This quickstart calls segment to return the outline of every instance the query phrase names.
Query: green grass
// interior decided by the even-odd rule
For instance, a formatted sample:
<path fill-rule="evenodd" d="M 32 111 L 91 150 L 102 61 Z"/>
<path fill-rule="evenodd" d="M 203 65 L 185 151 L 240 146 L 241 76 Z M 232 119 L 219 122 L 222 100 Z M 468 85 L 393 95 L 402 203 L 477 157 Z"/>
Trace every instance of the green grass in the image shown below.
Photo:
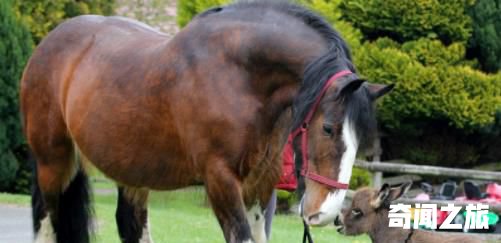
<path fill-rule="evenodd" d="M 14 205 L 25 206 L 29 206 L 30 204 L 30 197 L 26 195 L 21 195 L 5 193 L 0 193 L 0 203 L 5 204 Z"/>
<path fill-rule="evenodd" d="M 167 192 L 152 192 L 149 204 L 149 216 L 153 239 L 157 242 L 200 243 L 224 242 L 220 228 L 211 210 L 207 205 L 205 194 L 204 190 L 199 187 L 192 187 L 186 189 Z M 116 203 L 116 195 L 94 195 L 94 205 L 97 221 L 96 242 L 114 243 L 119 241 L 114 218 Z M 303 230 L 301 220 L 295 215 L 278 215 L 274 218 L 272 232 L 271 243 L 292 242 L 301 242 Z M 338 234 L 332 226 L 323 228 L 313 228 L 312 232 L 315 242 L 347 242 L 360 243 L 371 242 L 367 237 L 346 237 Z M 28 196 L 5 194 L 0 194 L 0 203 L 16 204 L 28 207 L 30 199 Z M 104 186 L 103 181 L 96 185 L 100 188 L 113 188 L 112 184 Z"/>

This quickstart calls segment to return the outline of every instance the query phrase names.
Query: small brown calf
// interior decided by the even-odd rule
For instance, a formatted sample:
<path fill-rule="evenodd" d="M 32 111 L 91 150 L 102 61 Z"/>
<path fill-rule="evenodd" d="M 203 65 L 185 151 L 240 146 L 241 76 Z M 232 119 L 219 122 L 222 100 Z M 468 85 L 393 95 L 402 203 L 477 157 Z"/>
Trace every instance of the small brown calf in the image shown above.
<path fill-rule="evenodd" d="M 348 235 L 356 235 L 368 233 L 373 243 L 479 243 L 483 241 L 470 236 L 461 236 L 421 230 L 415 230 L 389 227 L 389 220 L 388 215 L 390 202 L 394 201 L 404 194 L 410 187 L 412 183 L 406 183 L 399 187 L 391 188 L 387 183 L 379 190 L 368 188 L 363 188 L 356 191 L 350 208 L 342 210 L 342 217 L 336 222 L 341 224 L 339 230 L 342 233 Z"/>

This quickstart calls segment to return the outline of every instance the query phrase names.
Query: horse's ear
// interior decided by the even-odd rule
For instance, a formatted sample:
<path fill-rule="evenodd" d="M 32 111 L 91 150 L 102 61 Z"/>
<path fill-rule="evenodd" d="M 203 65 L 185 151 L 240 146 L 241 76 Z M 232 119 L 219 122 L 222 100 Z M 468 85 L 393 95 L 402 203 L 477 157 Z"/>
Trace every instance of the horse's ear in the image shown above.
<path fill-rule="evenodd" d="M 344 79 L 346 80 L 342 80 L 337 86 L 338 88 L 337 95 L 340 96 L 350 94 L 360 88 L 360 86 L 367 80 L 361 79 Z"/>
<path fill-rule="evenodd" d="M 373 101 L 380 97 L 384 95 L 390 91 L 394 88 L 394 84 L 387 85 L 381 84 L 374 84 L 368 83 L 367 86 L 370 95 Z"/>
<path fill-rule="evenodd" d="M 399 198 L 403 195 L 409 190 L 412 185 L 412 182 L 407 182 L 397 187 L 392 188 L 391 189 L 389 185 L 385 183 L 382 187 L 378 193 L 376 198 L 371 201 L 371 205 L 375 208 L 380 208 L 381 206 L 385 206 L 390 204 L 393 201 Z"/>

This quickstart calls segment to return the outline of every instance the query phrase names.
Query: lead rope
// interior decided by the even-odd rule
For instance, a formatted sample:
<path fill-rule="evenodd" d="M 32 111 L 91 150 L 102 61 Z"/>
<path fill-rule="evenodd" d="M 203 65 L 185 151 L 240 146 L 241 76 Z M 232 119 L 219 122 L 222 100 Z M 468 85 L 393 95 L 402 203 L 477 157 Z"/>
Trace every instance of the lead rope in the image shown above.
<path fill-rule="evenodd" d="M 310 232 L 309 227 L 303 219 L 304 232 L 303 237 L 303 243 L 313 243 L 313 242 Z"/>
<path fill-rule="evenodd" d="M 411 226 L 410 232 L 407 237 L 405 241 L 403 242 L 405 243 L 409 243 L 412 237 L 414 232 L 414 228 L 412 227 Z"/>

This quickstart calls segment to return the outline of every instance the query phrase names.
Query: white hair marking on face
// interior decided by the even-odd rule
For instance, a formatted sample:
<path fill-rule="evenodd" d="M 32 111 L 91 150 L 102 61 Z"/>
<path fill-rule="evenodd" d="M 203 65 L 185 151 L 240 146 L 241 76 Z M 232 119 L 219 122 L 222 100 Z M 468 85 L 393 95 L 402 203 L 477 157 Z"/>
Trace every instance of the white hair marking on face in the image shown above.
<path fill-rule="evenodd" d="M 337 181 L 341 183 L 348 184 L 350 180 L 353 166 L 355 161 L 358 148 L 358 143 L 355 131 L 349 119 L 346 117 L 343 123 L 342 135 L 342 139 L 345 145 L 346 150 L 344 152 L 341 159 Z M 343 201 L 346 195 L 346 190 L 340 189 L 330 192 L 329 192 L 321 206 L 319 211 L 320 213 L 318 218 L 316 218 L 316 222 L 310 222 L 317 224 L 322 225 L 333 221 L 338 214 L 340 213 L 342 206 Z"/>

